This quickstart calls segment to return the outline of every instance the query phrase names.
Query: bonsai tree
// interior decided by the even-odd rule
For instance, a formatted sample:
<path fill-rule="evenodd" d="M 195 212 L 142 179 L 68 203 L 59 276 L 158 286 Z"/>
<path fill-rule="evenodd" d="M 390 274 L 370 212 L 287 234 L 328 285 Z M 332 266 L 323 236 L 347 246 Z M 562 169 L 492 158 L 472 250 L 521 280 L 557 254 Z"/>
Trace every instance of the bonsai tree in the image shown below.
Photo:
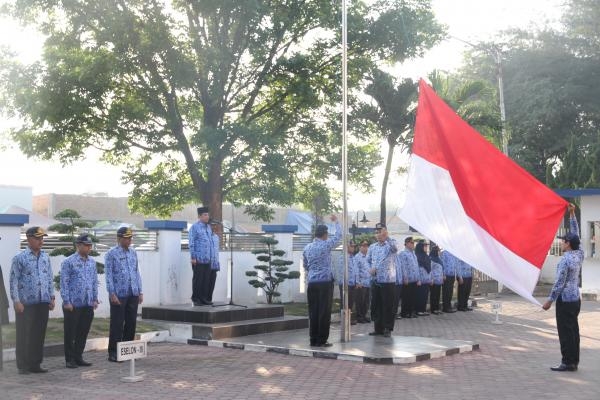
<path fill-rule="evenodd" d="M 50 252 L 50 256 L 64 255 L 66 258 L 76 252 L 76 246 L 75 242 L 76 238 L 76 232 L 81 228 L 88 228 L 92 226 L 89 222 L 82 220 L 78 212 L 72 209 L 65 209 L 54 216 L 55 219 L 65 221 L 48 227 L 48 231 L 53 231 L 65 235 L 58 237 L 62 241 L 70 241 L 73 245 L 69 247 L 60 247 L 56 248 Z M 56 290 L 60 290 L 60 270 L 54 278 L 54 282 Z M 96 266 L 98 274 L 104 274 L 104 264 L 96 262 Z M 89 256 L 97 256 L 100 254 L 96 251 L 92 250 Z M 91 235 L 90 236 L 93 242 L 98 242 L 98 239 Z"/>
<path fill-rule="evenodd" d="M 285 251 L 274 249 L 278 241 L 270 237 L 264 237 L 259 242 L 265 244 L 266 248 L 252 250 L 251 253 L 257 255 L 257 260 L 263 263 L 254 266 L 255 271 L 246 271 L 246 276 L 255 278 L 248 281 L 249 284 L 256 288 L 262 288 L 265 293 L 268 304 L 272 304 L 274 298 L 282 295 L 277 290 L 278 286 L 287 279 L 298 279 L 301 274 L 297 271 L 289 271 L 288 266 L 293 264 L 293 261 L 286 260 L 279 258 L 285 256 Z"/>

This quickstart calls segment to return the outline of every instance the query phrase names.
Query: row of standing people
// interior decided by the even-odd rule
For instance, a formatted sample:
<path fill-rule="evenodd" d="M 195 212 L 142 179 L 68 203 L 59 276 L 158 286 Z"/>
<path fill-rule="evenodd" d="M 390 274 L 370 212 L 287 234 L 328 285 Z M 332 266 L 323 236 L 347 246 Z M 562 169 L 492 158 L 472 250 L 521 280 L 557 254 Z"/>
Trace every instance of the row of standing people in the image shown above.
<path fill-rule="evenodd" d="M 396 264 L 396 281 L 394 309 L 398 309 L 403 290 L 403 286 L 407 286 L 405 292 L 404 311 L 397 318 L 406 318 L 429 315 L 426 310 L 426 305 L 429 297 L 430 312 L 436 314 L 457 312 L 451 305 L 455 282 L 458 282 L 458 310 L 463 311 L 471 310 L 468 303 L 472 281 L 472 269 L 470 265 L 456 257 L 447 251 L 442 252 L 438 246 L 433 244 L 428 255 L 427 252 L 428 243 L 420 239 L 416 244 L 411 236 L 405 240 L 405 246 L 409 251 L 399 252 Z M 367 314 L 371 300 L 370 291 L 374 278 L 371 274 L 368 253 L 370 246 L 370 241 L 362 240 L 358 247 L 351 240 L 348 244 L 348 303 L 350 309 L 354 309 L 352 323 L 366 323 L 371 322 Z M 340 298 L 343 298 L 343 257 L 340 257 L 335 275 L 335 280 L 339 287 Z M 414 249 L 418 266 L 418 276 L 414 264 L 414 259 L 410 253 Z M 407 285 L 402 276 L 407 276 Z M 440 309 L 440 300 L 443 301 Z"/>
<path fill-rule="evenodd" d="M 44 239 L 47 235 L 41 227 L 31 227 L 26 231 L 27 247 L 13 258 L 10 275 L 10 294 L 15 312 L 16 326 L 16 364 L 20 374 L 39 373 L 48 372 L 42 366 L 44 345 L 49 313 L 55 306 L 53 274 L 49 256 L 42 248 Z M 90 257 L 92 242 L 90 235 L 83 234 L 76 237 L 76 252 L 62 261 L 60 275 L 60 288 L 64 318 L 64 347 L 66 367 L 71 368 L 92 365 L 83 359 L 83 352 L 94 315 L 94 311 L 98 305 L 98 282 L 96 262 Z M 108 361 L 117 362 L 117 342 L 134 340 L 138 305 L 143 302 L 142 284 L 136 251 L 131 247 L 133 233 L 130 228 L 123 227 L 117 230 L 117 244 L 106 253 L 105 258 L 106 289 L 108 293 L 110 304 L 110 328 L 108 350 Z"/>
<path fill-rule="evenodd" d="M 423 240 L 416 244 L 412 236 L 404 240 L 405 249 L 399 252 L 396 240 L 389 237 L 385 224 L 377 223 L 376 228 L 376 243 L 370 244 L 365 241 L 360 243 L 359 251 L 355 254 L 354 243 L 348 245 L 348 304 L 350 309 L 355 307 L 355 322 L 362 323 L 374 322 L 374 330 L 371 335 L 391 336 L 396 318 L 410 318 L 429 315 L 426 311 L 428 296 L 430 299 L 431 311 L 436 314 L 440 313 L 440 293 L 442 298 L 442 311 L 451 313 L 457 311 L 451 305 L 454 283 L 458 280 L 458 310 L 463 311 L 473 310 L 468 306 L 472 280 L 472 267 L 447 251 L 440 254 L 436 245 L 428 255 L 427 242 Z M 335 224 L 335 234 L 329 238 L 328 228 L 324 225 L 317 226 L 314 241 L 306 246 L 303 253 L 303 265 L 307 273 L 307 294 L 310 326 L 309 333 L 311 346 L 330 346 L 328 342 L 333 289 L 336 275 L 342 299 L 342 265 L 333 270 L 331 260 L 331 252 L 341 241 L 341 229 L 336 217 L 332 214 L 331 219 Z M 371 319 L 367 314 L 370 305 Z M 400 307 L 400 316 L 396 317 Z"/>

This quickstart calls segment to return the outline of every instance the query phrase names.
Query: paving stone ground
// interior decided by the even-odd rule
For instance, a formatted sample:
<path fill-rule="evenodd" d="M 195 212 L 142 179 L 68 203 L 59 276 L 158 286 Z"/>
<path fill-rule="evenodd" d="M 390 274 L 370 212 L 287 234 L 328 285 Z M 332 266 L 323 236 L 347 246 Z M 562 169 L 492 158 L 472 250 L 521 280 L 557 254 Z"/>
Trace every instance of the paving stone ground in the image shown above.
<path fill-rule="evenodd" d="M 581 339 L 581 359 L 579 371 L 574 373 L 558 373 L 550 371 L 549 367 L 561 361 L 553 308 L 547 312 L 515 296 L 506 295 L 496 299 L 502 301 L 502 325 L 492 325 L 491 301 L 479 301 L 475 311 L 397 321 L 394 336 L 421 336 L 478 342 L 481 350 L 405 365 L 380 365 L 338 360 L 309 358 L 270 353 L 258 353 L 229 349 L 168 343 L 150 344 L 148 358 L 136 361 L 137 370 L 145 373 L 144 381 L 136 383 L 121 383 L 120 377 L 129 375 L 129 363 L 108 363 L 105 352 L 86 352 L 86 358 L 94 363 L 93 367 L 70 370 L 64 368 L 64 360 L 60 357 L 47 358 L 43 365 L 51 370 L 46 374 L 18 375 L 13 361 L 6 363 L 0 377 L 0 399 L 273 399 L 373 399 L 377 398 L 422 399 L 450 398 L 455 399 L 541 399 L 598 400 L 600 394 L 600 302 L 583 301 L 580 317 Z M 369 331 L 373 326 L 359 325 L 352 327 L 354 332 Z"/>

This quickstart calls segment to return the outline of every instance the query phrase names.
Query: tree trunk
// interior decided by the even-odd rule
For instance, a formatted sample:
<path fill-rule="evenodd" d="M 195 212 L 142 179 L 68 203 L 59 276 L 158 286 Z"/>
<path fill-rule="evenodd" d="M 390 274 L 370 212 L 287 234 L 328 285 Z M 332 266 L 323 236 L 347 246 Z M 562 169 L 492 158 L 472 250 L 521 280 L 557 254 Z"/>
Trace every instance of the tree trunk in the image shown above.
<path fill-rule="evenodd" d="M 396 144 L 388 142 L 389 146 L 388 150 L 384 175 L 382 186 L 380 206 L 380 223 L 386 224 L 386 203 L 387 187 L 391 170 L 391 167 L 395 145 Z"/>

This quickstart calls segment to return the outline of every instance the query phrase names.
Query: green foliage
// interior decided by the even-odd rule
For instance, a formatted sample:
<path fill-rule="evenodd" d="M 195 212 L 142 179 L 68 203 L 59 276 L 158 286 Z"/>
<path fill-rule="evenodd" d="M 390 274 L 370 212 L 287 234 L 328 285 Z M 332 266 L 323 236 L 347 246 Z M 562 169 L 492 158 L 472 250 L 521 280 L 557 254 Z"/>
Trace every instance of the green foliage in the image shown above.
<path fill-rule="evenodd" d="M 273 216 L 272 205 L 287 206 L 300 203 L 318 215 L 333 209 L 339 196 L 327 184 L 340 176 L 341 145 L 339 125 L 340 75 L 340 3 L 327 0 L 184 1 L 156 2 L 125 0 L 117 3 L 104 1 L 78 2 L 17 1 L 6 7 L 8 14 L 40 30 L 46 36 L 41 62 L 25 66 L 7 55 L 1 62 L 0 82 L 5 112 L 24 116 L 23 125 L 11 133 L 23 152 L 30 157 L 56 159 L 65 164 L 85 157 L 90 146 L 101 150 L 104 162 L 123 166 L 123 181 L 133 186 L 129 204 L 133 212 L 165 216 L 193 201 L 209 205 L 213 216 L 220 220 L 223 200 L 242 206 L 255 217 L 269 221 Z M 435 20 L 428 0 L 379 0 L 369 4 L 353 1 L 349 9 L 349 86 L 359 88 L 365 75 L 375 64 L 399 62 L 421 54 L 442 38 L 443 28 Z M 369 181 L 379 160 L 374 143 L 356 143 L 349 145 L 349 180 L 362 188 L 371 189 Z"/>
<path fill-rule="evenodd" d="M 600 178 L 597 172 L 600 168 L 600 129 L 600 81 L 597 76 L 600 59 L 600 25 L 596 22 L 600 12 L 600 2 L 587 0 L 567 0 L 563 8 L 562 26 L 552 29 L 507 32 L 497 41 L 502 49 L 502 64 L 507 122 L 510 134 L 509 153 L 512 158 L 541 181 L 554 187 L 567 188 L 600 187 Z M 466 76 L 487 79 L 491 85 L 497 86 L 497 68 L 491 57 L 486 52 L 474 51 L 462 72 Z M 482 43 L 480 48 L 489 48 L 490 44 Z"/>
<path fill-rule="evenodd" d="M 293 264 L 293 261 L 286 260 L 279 258 L 285 256 L 285 252 L 274 248 L 279 242 L 271 237 L 265 237 L 259 240 L 266 246 L 266 249 L 255 249 L 251 251 L 254 254 L 258 254 L 257 259 L 266 264 L 259 264 L 254 266 L 255 271 L 245 271 L 247 277 L 257 277 L 257 279 L 252 279 L 247 282 L 252 286 L 263 289 L 267 299 L 267 303 L 271 304 L 274 298 L 282 296 L 277 290 L 280 284 L 288 279 L 298 279 L 301 274 L 297 271 L 289 271 L 288 266 Z"/>

